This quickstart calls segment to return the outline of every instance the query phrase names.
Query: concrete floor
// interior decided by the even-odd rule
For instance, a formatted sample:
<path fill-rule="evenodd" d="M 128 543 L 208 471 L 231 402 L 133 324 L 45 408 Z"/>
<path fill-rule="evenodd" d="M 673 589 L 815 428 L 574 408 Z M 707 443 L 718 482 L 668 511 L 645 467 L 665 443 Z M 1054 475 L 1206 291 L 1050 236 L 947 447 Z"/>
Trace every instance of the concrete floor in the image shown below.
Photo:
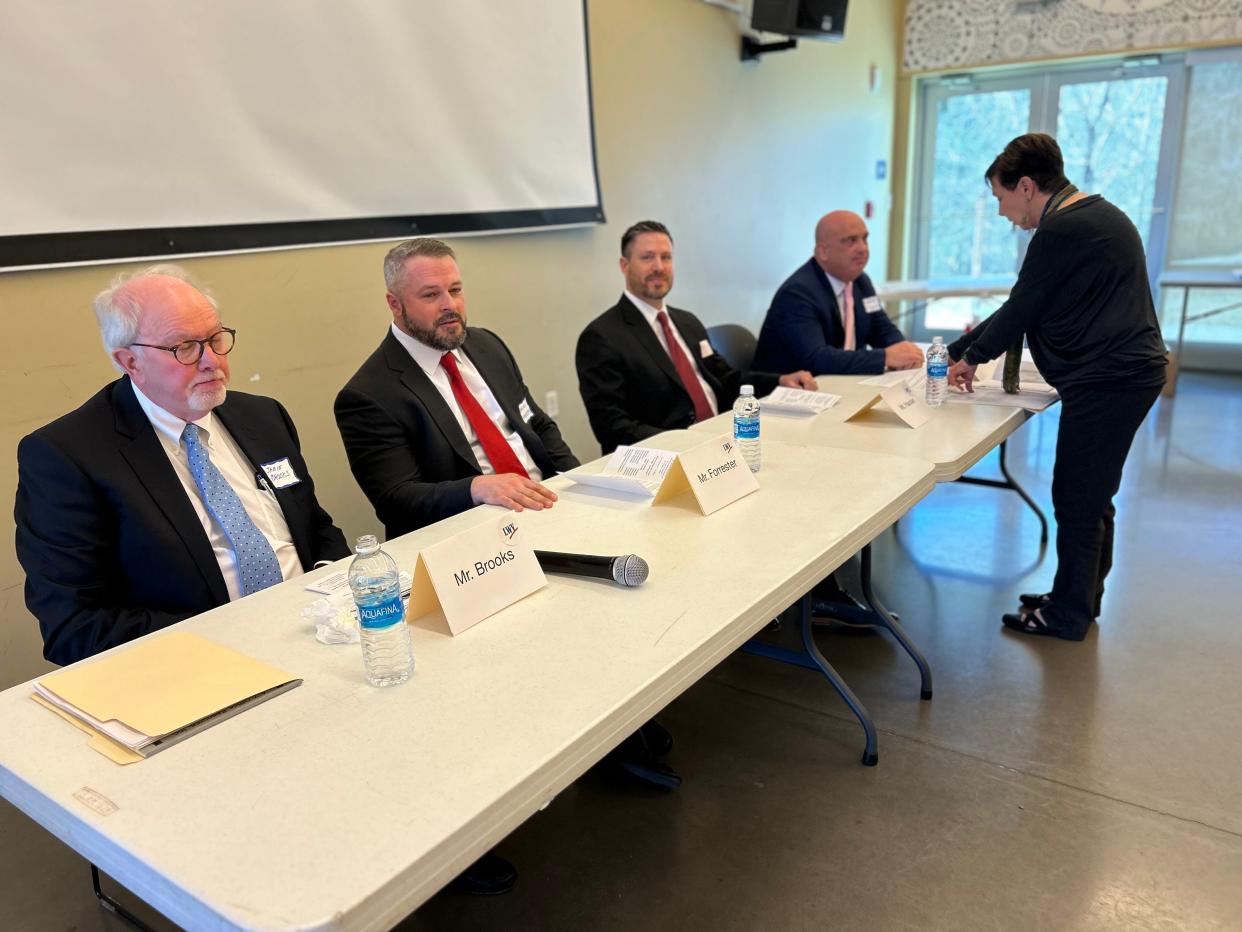
<path fill-rule="evenodd" d="M 819 646 L 871 711 L 880 730 L 880 765 L 860 767 L 861 730 L 827 684 L 810 672 L 740 655 L 730 658 L 659 716 L 677 737 L 671 760 L 687 780 L 675 794 L 648 791 L 603 768 L 589 773 L 498 847 L 522 871 L 518 887 L 504 898 L 474 899 L 443 892 L 402 923 L 404 929 L 1242 929 L 1242 628 L 1231 615 L 1242 595 L 1242 378 L 1184 373 L 1177 399 L 1162 399 L 1139 432 L 1120 497 L 1116 563 L 1099 626 L 1081 643 L 1028 639 L 1002 631 L 998 620 L 1020 591 L 1046 591 L 1056 565 L 1053 553 L 1040 554 L 1037 521 L 1013 493 L 960 485 L 939 488 L 875 546 L 877 588 L 927 655 L 936 678 L 934 701 L 919 702 L 917 671 L 888 637 L 823 633 Z M 120 929 L 92 899 L 86 863 L 5 803 L 0 805 L 0 927 L 7 929 Z M 1047 510 L 1056 409 L 1026 425 L 1010 442 L 1010 467 Z M 151 918 L 133 896 L 119 890 L 118 899 Z M 973 472 L 994 474 L 992 458 Z"/>

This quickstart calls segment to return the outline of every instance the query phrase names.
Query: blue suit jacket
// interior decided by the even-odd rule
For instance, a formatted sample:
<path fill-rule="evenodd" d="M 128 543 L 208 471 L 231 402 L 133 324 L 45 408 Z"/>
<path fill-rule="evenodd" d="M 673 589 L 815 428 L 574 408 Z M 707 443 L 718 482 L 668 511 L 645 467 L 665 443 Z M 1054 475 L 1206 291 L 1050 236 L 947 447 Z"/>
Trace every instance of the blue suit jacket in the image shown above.
<path fill-rule="evenodd" d="M 905 339 L 883 310 L 867 313 L 863 300 L 876 294 L 869 277 L 864 272 L 853 284 L 856 351 L 843 350 L 844 332 L 836 299 L 826 275 L 812 258 L 785 281 L 776 293 L 761 328 L 754 363 L 755 369 L 784 372 L 806 369 L 814 375 L 882 373 L 885 369 L 883 349 Z"/>

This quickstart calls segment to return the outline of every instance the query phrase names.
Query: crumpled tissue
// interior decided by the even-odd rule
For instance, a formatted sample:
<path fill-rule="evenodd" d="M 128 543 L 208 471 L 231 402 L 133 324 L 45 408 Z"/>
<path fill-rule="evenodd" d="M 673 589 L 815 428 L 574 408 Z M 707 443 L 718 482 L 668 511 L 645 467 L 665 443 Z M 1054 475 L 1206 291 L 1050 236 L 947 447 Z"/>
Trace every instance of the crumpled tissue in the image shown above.
<path fill-rule="evenodd" d="M 302 615 L 315 624 L 316 638 L 322 644 L 339 644 L 360 643 L 360 635 L 356 614 L 352 609 L 352 605 L 348 607 L 341 606 L 338 600 L 322 597 L 302 609 Z"/>
<path fill-rule="evenodd" d="M 302 616 L 315 624 L 317 641 L 326 644 L 356 644 L 360 642 L 357 611 L 348 584 L 347 573 L 338 572 L 318 580 L 311 586 L 307 587 L 308 591 L 327 593 L 302 609 Z M 399 576 L 403 599 L 408 609 L 408 598 L 413 578 L 406 572 L 402 571 Z"/>

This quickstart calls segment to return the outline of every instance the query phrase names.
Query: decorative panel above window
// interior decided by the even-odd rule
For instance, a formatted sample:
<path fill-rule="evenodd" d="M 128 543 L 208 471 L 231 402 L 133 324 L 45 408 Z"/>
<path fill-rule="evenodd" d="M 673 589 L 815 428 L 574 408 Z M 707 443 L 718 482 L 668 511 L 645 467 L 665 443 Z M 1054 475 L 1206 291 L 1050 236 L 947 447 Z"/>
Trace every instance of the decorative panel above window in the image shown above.
<path fill-rule="evenodd" d="M 955 70 L 1048 59 L 1228 44 L 1242 41 L 1242 0 L 907 0 L 903 68 L 909 72 Z"/>

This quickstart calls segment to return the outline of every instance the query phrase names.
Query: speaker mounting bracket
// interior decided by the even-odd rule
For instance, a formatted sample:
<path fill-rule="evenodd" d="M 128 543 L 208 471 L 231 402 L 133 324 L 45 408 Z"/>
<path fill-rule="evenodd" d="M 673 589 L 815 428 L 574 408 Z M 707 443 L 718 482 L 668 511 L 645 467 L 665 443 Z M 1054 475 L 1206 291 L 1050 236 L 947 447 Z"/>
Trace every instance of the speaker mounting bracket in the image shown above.
<path fill-rule="evenodd" d="M 789 38 L 783 41 L 766 43 L 755 40 L 749 36 L 743 35 L 741 39 L 740 60 L 745 61 L 758 60 L 762 55 L 772 52 L 789 50 L 797 47 L 798 43 L 797 38 Z"/>

